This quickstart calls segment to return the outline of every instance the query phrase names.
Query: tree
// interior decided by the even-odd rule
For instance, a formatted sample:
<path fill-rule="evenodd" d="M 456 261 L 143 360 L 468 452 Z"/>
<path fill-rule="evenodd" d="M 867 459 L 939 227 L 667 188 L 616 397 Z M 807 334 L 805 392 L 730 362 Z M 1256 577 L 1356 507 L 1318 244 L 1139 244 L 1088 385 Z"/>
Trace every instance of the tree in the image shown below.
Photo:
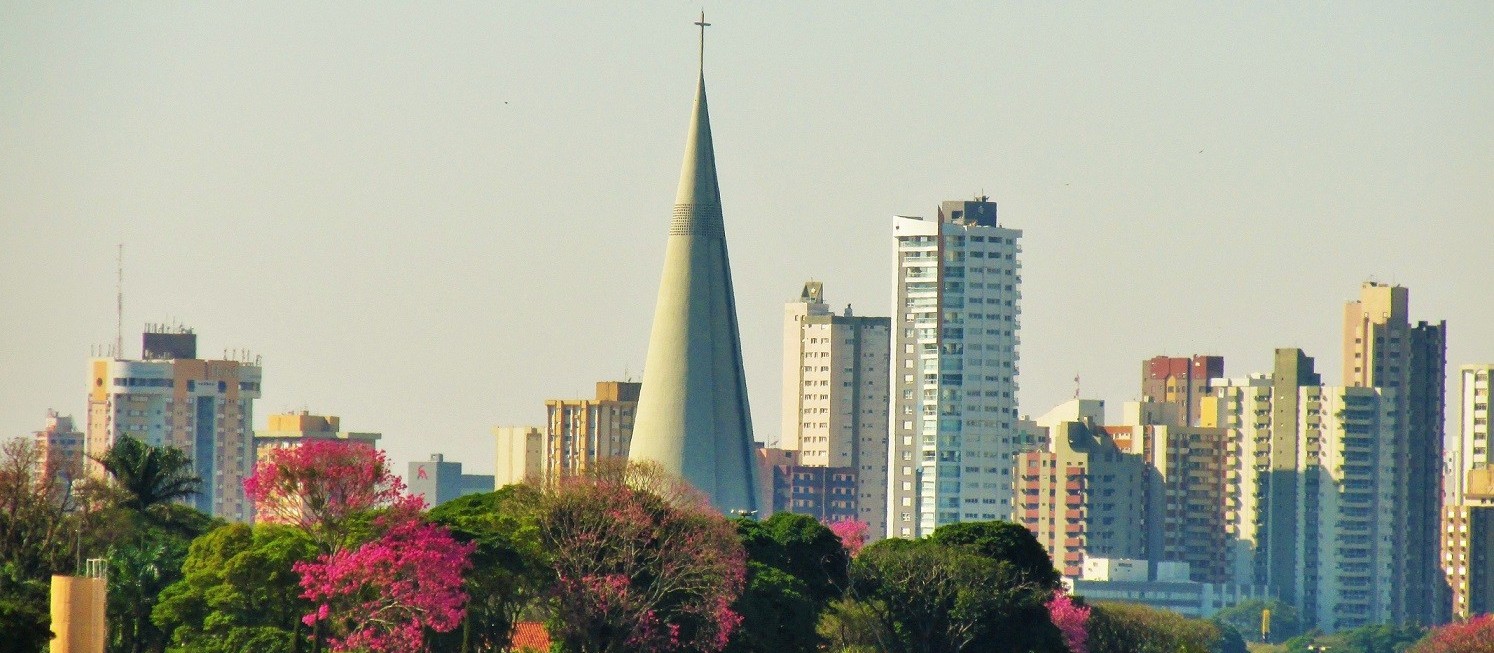
<path fill-rule="evenodd" d="M 308 626 L 322 620 L 332 624 L 332 651 L 366 651 L 373 653 L 416 651 L 424 647 L 425 628 L 444 633 L 453 629 L 463 620 L 467 596 L 462 587 L 462 573 L 472 566 L 468 556 L 476 545 L 456 543 L 447 529 L 393 511 L 380 518 L 395 521 L 378 537 L 357 547 L 319 556 L 313 561 L 295 563 L 294 568 L 301 576 L 302 596 L 317 603 L 315 611 L 302 618 Z"/>
<path fill-rule="evenodd" d="M 1431 630 L 1423 639 L 1408 649 L 1409 653 L 1494 653 L 1494 615 L 1484 614 L 1465 622 L 1448 624 Z"/>
<path fill-rule="evenodd" d="M 70 546 L 78 536 L 78 520 L 72 512 L 68 493 L 49 481 L 39 450 L 31 439 L 14 438 L 0 446 L 0 629 L 6 636 L 0 639 L 0 650 L 37 651 L 51 639 L 48 599 L 49 578 L 53 573 L 70 572 L 75 566 Z"/>
<path fill-rule="evenodd" d="M 1293 606 L 1275 599 L 1264 601 L 1257 599 L 1249 599 L 1220 610 L 1211 618 L 1215 621 L 1230 625 L 1249 641 L 1260 641 L 1263 610 L 1270 610 L 1270 641 L 1282 642 L 1296 636 L 1302 632 L 1302 626 L 1299 614 Z"/>
<path fill-rule="evenodd" d="M 120 436 L 103 456 L 95 459 L 128 494 L 120 507 L 142 513 L 154 506 L 189 498 L 198 493 L 202 480 L 193 473 L 191 460 L 180 450 L 173 447 L 154 447 L 130 436 Z"/>
<path fill-rule="evenodd" d="M 957 523 L 939 527 L 930 537 L 933 542 L 948 546 L 959 547 L 989 559 L 1008 562 L 1012 566 L 1021 581 L 1052 591 L 1061 587 L 1061 577 L 1044 548 L 1026 527 L 1009 521 L 982 521 Z"/>
<path fill-rule="evenodd" d="M 1064 652 L 1062 636 L 1048 619 L 1045 604 L 1053 590 L 1035 584 L 1009 562 L 977 554 L 970 548 L 942 544 L 930 538 L 923 540 L 885 540 L 863 550 L 853 563 L 852 586 L 856 597 L 881 625 L 874 634 L 879 637 L 878 649 L 895 653 L 948 653 L 992 650 Z"/>
<path fill-rule="evenodd" d="M 1051 621 L 1062 633 L 1065 645 L 1070 653 L 1087 653 L 1088 625 L 1091 609 L 1080 602 L 1075 602 L 1066 592 L 1056 592 L 1051 600 L 1046 604 Z"/>
<path fill-rule="evenodd" d="M 744 618 L 727 650 L 732 652 L 769 651 L 786 653 L 817 650 L 819 643 L 815 629 L 820 613 L 830 601 L 843 595 L 848 582 L 850 557 L 842 541 L 832 530 L 812 517 L 780 511 L 763 521 L 744 517 L 733 520 L 748 560 L 746 588 L 733 607 Z"/>
<path fill-rule="evenodd" d="M 1219 627 L 1210 621 L 1190 619 L 1176 613 L 1136 604 L 1102 602 L 1093 606 L 1089 621 L 1087 649 L 1091 653 L 1212 653 L 1220 648 L 1222 633 Z"/>
<path fill-rule="evenodd" d="M 465 576 L 465 587 L 469 597 L 466 614 L 461 626 L 447 633 L 430 633 L 430 639 L 438 650 L 467 652 L 474 650 L 505 650 L 522 611 L 551 588 L 553 577 L 548 558 L 541 543 L 538 526 L 539 490 L 528 485 L 510 485 L 493 492 L 465 496 L 440 504 L 427 514 L 431 520 L 447 527 L 457 541 L 476 545 L 471 557 L 474 568 Z"/>
<path fill-rule="evenodd" d="M 309 632 L 300 619 L 311 610 L 311 604 L 300 597 L 299 575 L 293 570 L 294 563 L 314 558 L 315 546 L 302 531 L 284 526 L 231 524 L 220 527 L 193 541 L 182 567 L 183 578 L 163 591 L 152 613 L 152 622 L 168 634 L 174 647 L 201 653 L 227 653 L 250 650 L 260 653 L 291 653 Z"/>
<path fill-rule="evenodd" d="M 1315 630 L 1287 641 L 1284 646 L 1291 653 L 1308 653 L 1309 645 L 1326 647 L 1336 653 L 1399 653 L 1409 648 L 1425 636 L 1428 629 L 1417 625 L 1400 625 L 1381 624 L 1369 625 L 1325 635 Z"/>
<path fill-rule="evenodd" d="M 830 530 L 839 538 L 848 555 L 853 557 L 859 553 L 868 540 L 869 525 L 864 521 L 852 518 L 834 522 L 829 525 Z"/>
<path fill-rule="evenodd" d="M 385 453 L 365 444 L 340 440 L 309 440 L 292 447 L 272 449 L 258 461 L 253 475 L 245 481 L 245 492 L 255 503 L 256 517 L 260 522 L 288 524 L 304 530 L 323 551 L 330 552 L 348 544 L 349 523 L 376 509 L 391 507 L 400 502 L 413 503 L 406 494 L 404 482 L 390 470 Z"/>
<path fill-rule="evenodd" d="M 549 628 L 552 639 L 571 653 L 608 653 L 628 651 L 721 651 L 742 618 L 730 608 L 744 585 L 744 553 L 729 522 L 680 480 L 668 478 L 654 465 L 600 465 L 584 474 L 562 479 L 544 488 L 539 518 L 540 538 L 550 555 L 556 583 L 551 593 Z"/>

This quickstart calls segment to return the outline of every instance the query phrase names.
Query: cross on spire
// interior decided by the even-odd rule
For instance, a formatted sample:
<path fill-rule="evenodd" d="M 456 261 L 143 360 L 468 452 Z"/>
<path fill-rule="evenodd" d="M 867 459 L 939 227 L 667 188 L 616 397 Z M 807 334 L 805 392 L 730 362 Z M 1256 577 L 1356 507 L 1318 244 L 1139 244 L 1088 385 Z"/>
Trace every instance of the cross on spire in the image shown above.
<path fill-rule="evenodd" d="M 703 73 L 704 39 L 705 28 L 712 25 L 705 21 L 703 9 L 699 21 L 692 23 L 700 27 L 700 40 L 699 51 L 701 72 Z"/>

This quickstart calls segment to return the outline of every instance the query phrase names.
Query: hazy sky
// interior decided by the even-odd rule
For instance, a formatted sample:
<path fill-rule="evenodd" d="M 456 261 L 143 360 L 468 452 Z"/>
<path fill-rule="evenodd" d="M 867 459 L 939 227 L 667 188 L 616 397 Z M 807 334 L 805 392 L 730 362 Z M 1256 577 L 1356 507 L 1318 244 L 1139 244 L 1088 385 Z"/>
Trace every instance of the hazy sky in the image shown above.
<path fill-rule="evenodd" d="M 126 352 L 137 356 L 142 324 L 177 320 L 196 329 L 202 354 L 243 347 L 264 357 L 264 393 L 255 418 L 298 407 L 341 416 L 346 429 L 382 432 L 397 467 L 435 451 L 490 472 L 494 424 L 541 424 L 544 398 L 589 396 L 594 381 L 641 375 L 696 74 L 696 3 L 414 3 L 0 3 L 0 390 L 0 435 L 38 430 L 49 407 L 84 418 L 89 346 L 114 340 L 115 246 L 124 242 Z M 754 420 L 759 439 L 777 439 L 781 308 L 810 277 L 825 282 L 828 303 L 872 316 L 890 313 L 893 214 L 931 214 L 939 201 L 989 193 L 1006 225 L 1025 230 L 1020 410 L 1037 415 L 1072 395 L 1077 372 L 1085 395 L 1118 403 L 1138 395 L 1140 360 L 1156 354 L 1223 353 L 1232 377 L 1269 368 L 1272 347 L 1302 346 L 1337 383 L 1342 306 L 1368 278 L 1410 286 L 1413 319 L 1448 320 L 1449 368 L 1494 356 L 1494 3 L 991 3 L 750 3 L 708 3 L 707 82 Z"/>

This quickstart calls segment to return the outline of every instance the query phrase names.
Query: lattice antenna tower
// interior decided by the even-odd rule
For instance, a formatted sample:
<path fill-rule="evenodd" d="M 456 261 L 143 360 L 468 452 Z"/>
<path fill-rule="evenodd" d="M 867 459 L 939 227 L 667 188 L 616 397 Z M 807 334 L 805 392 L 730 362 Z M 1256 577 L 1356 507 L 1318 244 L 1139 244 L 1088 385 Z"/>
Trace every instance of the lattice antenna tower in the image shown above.
<path fill-rule="evenodd" d="M 123 311 L 123 244 L 119 243 L 117 252 L 116 317 L 116 339 L 114 345 L 114 357 L 119 358 L 123 357 L 122 315 Z"/>

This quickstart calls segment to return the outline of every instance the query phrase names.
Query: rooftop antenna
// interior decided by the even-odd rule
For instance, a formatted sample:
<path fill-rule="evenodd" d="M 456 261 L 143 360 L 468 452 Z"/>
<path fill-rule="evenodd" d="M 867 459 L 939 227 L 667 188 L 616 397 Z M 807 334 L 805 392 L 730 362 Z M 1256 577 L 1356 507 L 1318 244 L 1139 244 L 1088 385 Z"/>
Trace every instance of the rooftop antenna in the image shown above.
<path fill-rule="evenodd" d="M 122 341 L 123 343 L 122 332 L 123 294 L 122 286 L 123 280 L 123 244 L 119 243 L 117 253 L 117 284 L 116 288 L 117 292 L 116 303 L 116 336 L 114 357 L 118 358 L 123 358 Z"/>
<path fill-rule="evenodd" d="M 1075 386 L 1074 397 L 1076 400 L 1080 398 L 1081 392 L 1081 379 L 1080 375 L 1076 373 L 1076 375 L 1074 378 Z"/>

